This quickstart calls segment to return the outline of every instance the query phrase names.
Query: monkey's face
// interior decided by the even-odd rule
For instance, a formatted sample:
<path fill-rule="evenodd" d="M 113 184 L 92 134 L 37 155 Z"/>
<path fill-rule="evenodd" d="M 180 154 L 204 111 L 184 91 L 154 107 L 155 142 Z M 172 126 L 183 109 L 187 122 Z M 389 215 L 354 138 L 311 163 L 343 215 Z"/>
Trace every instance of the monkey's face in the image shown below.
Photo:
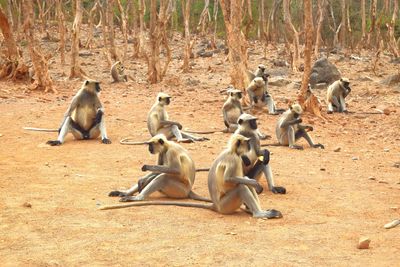
<path fill-rule="evenodd" d="M 163 149 L 165 141 L 161 138 L 160 138 L 153 140 L 153 139 L 149 142 L 148 143 L 149 146 L 148 149 L 151 154 L 156 154 L 160 153 Z"/>
<path fill-rule="evenodd" d="M 242 97 L 242 93 L 240 92 L 236 93 L 231 93 L 230 96 L 235 99 L 240 100 Z"/>
<path fill-rule="evenodd" d="M 86 89 L 87 90 L 91 92 L 98 93 L 101 91 L 100 84 L 99 82 L 95 81 L 90 81 L 86 80 L 84 84 Z"/>
<path fill-rule="evenodd" d="M 300 117 L 300 114 L 296 113 L 297 112 L 292 111 L 294 119 L 295 118 L 296 119 Z"/>
<path fill-rule="evenodd" d="M 248 123 L 249 127 L 253 130 L 256 130 L 257 128 L 257 123 L 256 119 L 251 119 L 253 120 L 249 120 Z"/>
<path fill-rule="evenodd" d="M 350 82 L 346 81 L 342 81 L 342 84 L 344 88 L 349 89 L 350 89 L 350 85 L 349 87 Z"/>
<path fill-rule="evenodd" d="M 236 145 L 236 152 L 239 156 L 245 154 L 249 151 L 250 151 L 250 143 L 248 138 L 241 138 L 237 140 Z"/>
<path fill-rule="evenodd" d="M 170 103 L 170 98 L 172 97 L 159 97 L 158 101 L 163 105 L 169 105 Z"/>

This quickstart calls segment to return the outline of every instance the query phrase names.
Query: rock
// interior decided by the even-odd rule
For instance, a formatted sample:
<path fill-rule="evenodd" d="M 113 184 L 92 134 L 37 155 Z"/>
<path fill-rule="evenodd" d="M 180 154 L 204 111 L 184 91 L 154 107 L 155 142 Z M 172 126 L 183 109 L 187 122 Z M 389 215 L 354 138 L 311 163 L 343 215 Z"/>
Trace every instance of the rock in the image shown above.
<path fill-rule="evenodd" d="M 328 84 L 324 83 L 320 83 L 316 84 L 313 88 L 314 89 L 324 89 L 328 87 Z"/>
<path fill-rule="evenodd" d="M 341 147 L 337 147 L 332 151 L 336 152 L 340 152 L 341 151 Z"/>
<path fill-rule="evenodd" d="M 387 152 L 389 152 L 391 150 L 387 148 L 383 148 L 385 149 L 382 151 Z"/>
<path fill-rule="evenodd" d="M 378 183 L 384 184 L 388 184 L 388 182 L 383 180 L 379 180 L 381 181 L 378 181 Z"/>
<path fill-rule="evenodd" d="M 400 73 L 392 75 L 391 75 L 384 79 L 380 81 L 381 84 L 389 86 L 392 86 L 400 83 Z"/>
<path fill-rule="evenodd" d="M 369 249 L 369 245 L 371 241 L 368 237 L 361 237 L 359 240 L 357 247 L 359 249 Z"/>
<path fill-rule="evenodd" d="M 79 54 L 80 57 L 89 57 L 94 55 L 92 52 L 88 51 L 80 51 Z"/>
<path fill-rule="evenodd" d="M 391 112 L 392 111 L 388 108 L 384 108 L 383 111 L 383 112 L 385 115 L 389 115 Z"/>
<path fill-rule="evenodd" d="M 393 167 L 398 168 L 400 168 L 400 162 L 395 162 L 397 163 L 394 163 Z"/>
<path fill-rule="evenodd" d="M 357 80 L 366 82 L 369 81 L 373 81 L 373 79 L 371 77 L 367 76 L 362 76 L 364 77 L 361 77 Z"/>
<path fill-rule="evenodd" d="M 280 87 L 287 85 L 291 83 L 291 81 L 289 81 L 289 80 L 279 76 L 278 77 L 274 77 L 269 79 L 268 84 L 268 85 Z"/>
<path fill-rule="evenodd" d="M 372 176 L 368 177 L 369 180 L 376 180 L 376 178 Z"/>
<path fill-rule="evenodd" d="M 276 59 L 272 60 L 274 66 L 281 67 L 285 67 L 289 66 L 288 62 L 284 60 L 283 60 Z"/>
<path fill-rule="evenodd" d="M 27 202 L 25 202 L 25 204 L 24 202 L 22 206 L 28 208 L 32 208 L 32 207 L 31 203 Z"/>
<path fill-rule="evenodd" d="M 400 64 L 400 57 L 395 58 L 391 59 L 390 63 L 399 64 Z"/>
<path fill-rule="evenodd" d="M 400 225 L 400 220 L 398 219 L 396 220 L 395 220 L 391 222 L 384 225 L 384 228 L 387 229 L 393 228 L 399 225 Z"/>
<path fill-rule="evenodd" d="M 311 72 L 310 79 L 310 83 L 313 88 L 318 83 L 325 83 L 330 84 L 337 80 L 341 78 L 341 75 L 339 71 L 335 65 L 329 62 L 327 58 L 324 57 L 316 61 L 313 66 Z"/>
<path fill-rule="evenodd" d="M 352 157 L 353 162 L 354 161 L 360 159 L 357 157 Z"/>

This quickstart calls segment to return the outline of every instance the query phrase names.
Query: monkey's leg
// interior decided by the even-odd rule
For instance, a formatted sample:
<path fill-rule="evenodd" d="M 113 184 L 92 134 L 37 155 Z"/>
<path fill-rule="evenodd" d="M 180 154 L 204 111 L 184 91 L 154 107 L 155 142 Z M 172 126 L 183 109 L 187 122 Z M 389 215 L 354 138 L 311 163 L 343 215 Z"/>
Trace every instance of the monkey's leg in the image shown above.
<path fill-rule="evenodd" d="M 108 196 L 113 197 L 120 197 L 131 196 L 138 192 L 139 192 L 154 178 L 159 174 L 151 173 L 139 179 L 138 183 L 134 185 L 129 189 L 125 191 L 121 191 L 115 190 L 117 191 L 111 191 Z"/>
<path fill-rule="evenodd" d="M 69 117 L 66 117 L 63 123 L 60 128 L 59 133 L 57 140 L 51 140 L 47 141 L 47 144 L 54 146 L 60 145 L 64 142 L 65 138 L 71 127 L 71 124 L 72 118 L 68 116 Z"/>
<path fill-rule="evenodd" d="M 331 103 L 333 108 L 333 111 L 337 111 L 336 112 L 340 111 L 340 103 L 337 97 L 335 96 L 333 96 L 332 99 Z"/>
<path fill-rule="evenodd" d="M 277 115 L 278 113 L 276 112 L 274 102 L 271 96 L 270 95 L 266 95 L 266 102 L 267 108 L 269 112 L 269 114 L 273 115 Z"/>
<path fill-rule="evenodd" d="M 271 192 L 272 192 L 275 194 L 286 194 L 286 188 L 279 186 L 275 186 L 273 177 L 272 170 L 269 163 L 265 165 L 263 165 L 263 172 L 267 180 L 268 186 Z"/>
<path fill-rule="evenodd" d="M 171 126 L 171 131 L 173 135 L 174 135 L 177 140 L 177 142 L 183 142 L 187 141 L 182 137 L 181 131 L 179 129 L 177 125 L 171 125 L 170 128 Z"/>
<path fill-rule="evenodd" d="M 181 131 L 181 133 L 183 137 L 184 138 L 189 139 L 195 141 L 204 141 L 209 140 L 208 138 L 204 137 L 196 137 L 185 132 Z"/>
<path fill-rule="evenodd" d="M 293 126 L 288 126 L 288 136 L 289 148 L 302 150 L 303 148 L 302 146 L 298 145 L 295 144 L 296 140 L 296 134 Z"/>
<path fill-rule="evenodd" d="M 104 116 L 103 117 L 104 112 L 102 108 L 98 109 L 94 123 L 89 131 L 89 137 L 90 139 L 94 139 L 98 137 L 100 131 L 102 142 L 102 143 L 107 144 L 111 144 L 111 140 L 108 139 L 106 131 Z"/>
<path fill-rule="evenodd" d="M 320 148 L 324 149 L 324 147 L 323 145 L 319 143 L 315 144 L 312 139 L 310 135 L 304 130 L 298 130 L 296 133 L 296 140 L 302 137 L 306 140 L 311 147 L 316 148 Z"/>
<path fill-rule="evenodd" d="M 343 95 L 340 95 L 339 101 L 340 101 L 339 111 L 342 112 L 348 113 L 347 112 L 345 101 L 345 97 L 344 99 Z"/>

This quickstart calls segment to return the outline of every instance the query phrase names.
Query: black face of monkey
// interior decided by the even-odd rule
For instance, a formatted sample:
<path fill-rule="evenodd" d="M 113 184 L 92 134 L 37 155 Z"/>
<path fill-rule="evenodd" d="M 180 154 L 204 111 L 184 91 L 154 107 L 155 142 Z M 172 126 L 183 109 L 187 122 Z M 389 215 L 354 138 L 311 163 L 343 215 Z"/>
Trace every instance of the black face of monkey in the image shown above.
<path fill-rule="evenodd" d="M 251 129 L 256 130 L 257 128 L 257 124 L 256 119 L 251 119 L 253 120 L 249 120 L 249 124 L 251 128 Z"/>
<path fill-rule="evenodd" d="M 350 84 L 349 82 L 342 82 L 344 87 L 344 88 L 349 89 L 350 89 L 349 83 Z"/>
<path fill-rule="evenodd" d="M 149 143 L 149 145 L 148 149 L 151 154 L 154 154 L 154 144 L 153 143 Z"/>
<path fill-rule="evenodd" d="M 243 98 L 242 97 L 242 93 L 237 93 L 238 100 L 239 99 Z"/>
<path fill-rule="evenodd" d="M 100 85 L 97 81 L 95 84 L 95 88 L 96 92 L 100 92 L 101 90 Z"/>
<path fill-rule="evenodd" d="M 297 119 L 298 117 L 299 119 L 300 114 L 299 114 L 295 112 L 294 111 L 293 117 Z"/>

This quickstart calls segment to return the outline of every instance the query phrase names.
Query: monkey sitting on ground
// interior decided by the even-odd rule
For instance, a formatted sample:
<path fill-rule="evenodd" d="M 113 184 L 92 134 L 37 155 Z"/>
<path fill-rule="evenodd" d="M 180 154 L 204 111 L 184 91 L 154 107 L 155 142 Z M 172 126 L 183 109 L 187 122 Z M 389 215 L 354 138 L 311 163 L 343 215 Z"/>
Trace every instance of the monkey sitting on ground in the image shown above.
<path fill-rule="evenodd" d="M 242 96 L 242 91 L 234 88 L 227 89 L 228 97 L 223 106 L 222 110 L 224 121 L 225 126 L 227 127 L 226 132 L 228 132 L 233 133 L 238 127 L 237 120 L 242 113 L 243 113 L 243 109 L 240 100 L 241 102 Z"/>
<path fill-rule="evenodd" d="M 282 213 L 274 209 L 268 210 L 261 210 L 260 203 L 256 190 L 261 193 L 263 187 L 255 180 L 244 176 L 241 156 L 247 153 L 250 148 L 249 139 L 240 135 L 234 134 L 231 138 L 227 149 L 222 152 L 213 163 L 208 176 L 208 186 L 212 204 L 193 203 L 189 202 L 161 201 L 138 202 L 120 205 L 112 205 L 100 207 L 101 210 L 124 208 L 134 206 L 161 205 L 172 205 L 176 206 L 201 208 L 215 211 L 224 214 L 231 214 L 238 210 L 243 203 L 247 206 L 247 211 L 251 213 L 254 218 L 282 218 Z"/>
<path fill-rule="evenodd" d="M 118 61 L 114 63 L 111 68 L 111 74 L 113 81 L 113 83 L 120 82 L 126 82 L 127 80 L 127 75 L 124 74 L 125 68 L 123 64 L 119 61 Z"/>
<path fill-rule="evenodd" d="M 266 106 L 270 115 L 275 115 L 279 114 L 280 109 L 279 111 L 276 107 L 272 96 L 268 93 L 267 86 L 269 74 L 265 74 L 261 77 L 255 77 L 251 82 L 247 88 L 246 90 L 249 96 L 251 108 L 255 106 L 261 107 Z"/>
<path fill-rule="evenodd" d="M 244 167 L 244 171 L 246 176 L 258 181 L 263 173 L 267 180 L 268 186 L 270 191 L 274 193 L 285 194 L 286 190 L 284 187 L 276 186 L 275 185 L 273 177 L 272 170 L 269 163 L 270 157 L 270 152 L 266 149 L 261 151 L 260 141 L 257 124 L 257 118 L 249 114 L 243 114 L 239 117 L 238 122 L 239 127 L 234 134 L 239 134 L 244 136 L 250 139 L 250 149 L 248 153 L 243 157 Z M 260 161 L 260 157 L 262 158 Z"/>
<path fill-rule="evenodd" d="M 312 139 L 306 131 L 313 131 L 313 127 L 308 125 L 301 124 L 302 120 L 300 116 L 303 110 L 299 104 L 292 104 L 286 112 L 284 112 L 277 122 L 276 129 L 276 133 L 278 141 L 282 145 L 288 146 L 294 149 L 303 149 L 303 147 L 294 143 L 302 137 L 306 139 L 310 146 L 314 148 L 320 148 L 324 149 L 323 145 L 319 143 L 315 144 Z"/>
<path fill-rule="evenodd" d="M 64 116 L 63 121 L 59 129 L 58 139 L 49 141 L 46 143 L 52 146 L 61 145 L 64 141 L 66 135 L 70 131 L 74 136 L 78 140 L 94 139 L 101 135 L 102 143 L 107 144 L 111 144 L 111 142 L 107 136 L 104 118 L 104 109 L 98 96 L 101 90 L 99 82 L 86 80 L 83 84 L 82 87 L 74 97 Z"/>
<path fill-rule="evenodd" d="M 210 139 L 203 137 L 196 137 L 185 132 L 181 131 L 182 125 L 178 122 L 168 120 L 168 114 L 166 110 L 165 106 L 169 105 L 171 97 L 165 93 L 159 93 L 155 103 L 150 110 L 147 117 L 147 123 L 148 129 L 151 135 L 154 136 L 158 134 L 163 134 L 169 139 L 175 137 L 178 142 L 185 142 L 204 141 Z"/>
<path fill-rule="evenodd" d="M 157 191 L 159 191 L 171 198 L 191 198 L 191 199 L 211 202 L 211 201 L 198 195 L 191 190 L 194 183 L 196 170 L 194 162 L 186 150 L 178 144 L 167 140 L 165 136 L 160 134 L 153 137 L 147 142 L 149 151 L 152 154 L 158 154 L 158 158 L 157 165 L 143 165 L 142 171 L 150 171 L 151 173 L 139 179 L 138 183 L 125 192 L 117 191 L 113 191 L 109 193 L 109 196 L 116 196 L 123 197 L 119 200 L 122 202 L 133 201 L 141 201 L 146 199 L 151 194 Z M 140 192 L 137 196 L 133 196 L 136 192 Z"/>
<path fill-rule="evenodd" d="M 351 91 L 351 89 L 349 85 L 350 83 L 348 79 L 346 78 L 340 78 L 342 79 L 336 81 L 329 86 L 327 90 L 328 114 L 332 114 L 334 112 L 343 112 L 347 113 L 348 112 L 346 108 L 345 99 Z"/>

